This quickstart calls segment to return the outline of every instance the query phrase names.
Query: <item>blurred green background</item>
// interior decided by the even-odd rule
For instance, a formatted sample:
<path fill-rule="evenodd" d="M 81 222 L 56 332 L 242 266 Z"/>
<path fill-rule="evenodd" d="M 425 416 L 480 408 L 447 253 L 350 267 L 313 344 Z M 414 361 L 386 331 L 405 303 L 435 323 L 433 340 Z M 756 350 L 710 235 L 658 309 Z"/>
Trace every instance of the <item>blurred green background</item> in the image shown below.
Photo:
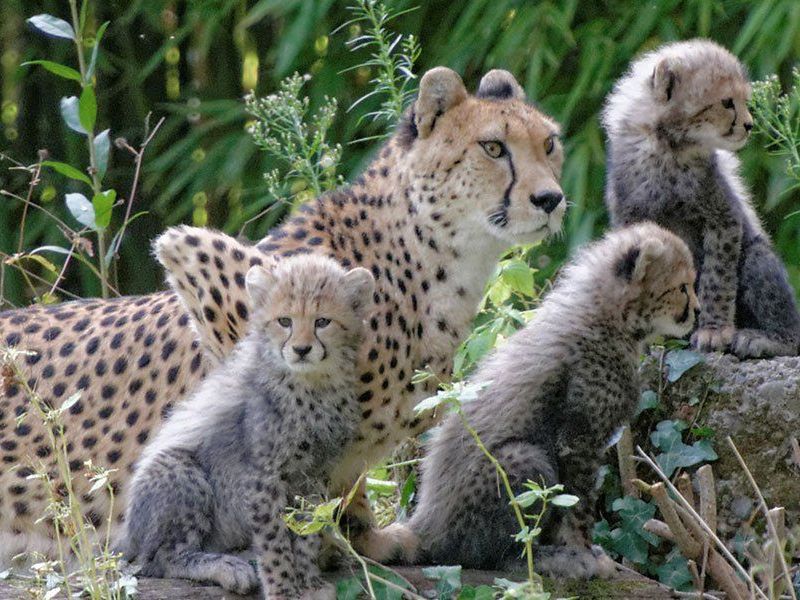
<path fill-rule="evenodd" d="M 110 126 L 112 138 L 123 136 L 134 146 L 141 141 L 146 115 L 152 111 L 151 124 L 164 115 L 167 120 L 148 149 L 135 208 L 149 213 L 132 224 L 121 250 L 117 277 L 122 293 L 143 293 L 162 287 L 163 275 L 149 254 L 149 241 L 169 224 L 198 222 L 237 234 L 245 221 L 271 204 L 261 177 L 271 160 L 257 150 L 246 132 L 242 96 L 253 88 L 259 95 L 273 91 L 280 79 L 295 71 L 313 74 L 306 91 L 315 103 L 327 96 L 339 99 L 339 114 L 331 134 L 345 147 L 341 172 L 350 179 L 374 153 L 379 142 L 349 143 L 380 131 L 358 118 L 376 107 L 367 101 L 348 113 L 347 106 L 369 91 L 369 70 L 342 71 L 367 59 L 363 53 L 349 51 L 345 43 L 354 33 L 347 29 L 330 34 L 351 16 L 346 2 L 330 0 L 101 0 L 92 5 L 91 23 L 111 22 L 101 45 L 98 78 L 98 131 Z M 549 276 L 571 249 L 600 233 L 607 221 L 602 201 L 604 178 L 604 139 L 597 120 L 603 98 L 634 56 L 666 41 L 702 36 L 712 38 L 732 50 L 746 63 L 754 80 L 776 72 L 784 82 L 800 56 L 800 0 L 668 0 L 645 2 L 616 0 L 543 2 L 529 0 L 387 1 L 391 7 L 418 7 L 391 23 L 394 31 L 418 35 L 423 50 L 418 71 L 442 64 L 456 69 L 473 90 L 483 72 L 498 66 L 514 72 L 534 102 L 562 122 L 566 149 L 563 186 L 572 202 L 563 236 L 540 249 L 541 278 Z M 60 97 L 77 93 L 77 84 L 56 77 L 39 67 L 19 67 L 23 61 L 44 58 L 74 66 L 74 47 L 65 41 L 40 36 L 25 24 L 26 17 L 45 12 L 69 20 L 67 1 L 2 0 L 0 7 L 0 58 L 2 98 L 1 153 L 23 164 L 35 163 L 38 149 L 47 149 L 51 157 L 84 168 L 86 164 L 85 140 L 65 127 L 57 110 Z M 764 151 L 764 140 L 755 137 L 741 154 L 755 203 L 790 270 L 794 286 L 800 289 L 800 216 L 791 216 L 800 198 L 785 175 L 783 162 Z M 32 197 L 68 222 L 71 218 L 64 206 L 64 193 L 73 190 L 70 180 L 48 171 Z M 0 251 L 11 254 L 17 249 L 22 203 L 0 195 Z M 33 210 L 26 227 L 24 248 L 66 243 L 54 221 Z M 132 156 L 113 147 L 107 183 L 126 197 L 134 174 Z M 32 295 L 14 268 L 2 268 L 2 308 L 29 303 Z M 97 296 L 100 287 L 89 271 L 70 264 L 65 287 L 79 296 Z M 0 163 L 0 189 L 25 195 L 28 177 L 5 158 Z M 279 208 L 246 228 L 246 236 L 262 237 L 284 209 Z"/>

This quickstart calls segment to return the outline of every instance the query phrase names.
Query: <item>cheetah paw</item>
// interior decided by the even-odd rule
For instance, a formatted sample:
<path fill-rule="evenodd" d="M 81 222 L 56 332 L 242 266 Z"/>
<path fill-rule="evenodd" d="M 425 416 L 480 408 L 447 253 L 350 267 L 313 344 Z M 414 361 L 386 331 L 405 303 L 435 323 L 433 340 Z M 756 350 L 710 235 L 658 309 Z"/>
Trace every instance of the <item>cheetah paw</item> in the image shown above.
<path fill-rule="evenodd" d="M 741 359 L 756 358 L 763 358 L 788 355 L 789 356 L 797 354 L 797 350 L 792 345 L 776 340 L 771 339 L 765 332 L 754 329 L 742 329 L 735 332 L 731 346 L 731 352 Z"/>
<path fill-rule="evenodd" d="M 336 600 L 336 588 L 331 584 L 326 583 L 321 586 L 310 589 L 304 590 L 300 596 L 300 600 Z"/>
<path fill-rule="evenodd" d="M 617 565 L 598 545 L 594 545 L 590 548 L 566 546 L 541 546 L 537 553 L 537 569 L 541 573 L 551 577 L 560 579 L 565 578 L 572 579 L 609 578 L 615 575 L 618 569 Z"/>
<path fill-rule="evenodd" d="M 214 562 L 213 568 L 213 572 L 209 574 L 208 579 L 214 581 L 226 590 L 242 595 L 251 593 L 257 589 L 259 585 L 258 577 L 255 568 L 248 562 L 233 556 L 225 556 Z"/>
<path fill-rule="evenodd" d="M 732 326 L 726 326 L 722 327 L 701 327 L 694 332 L 691 338 L 692 346 L 703 352 L 724 351 L 729 347 L 733 339 L 735 330 Z"/>

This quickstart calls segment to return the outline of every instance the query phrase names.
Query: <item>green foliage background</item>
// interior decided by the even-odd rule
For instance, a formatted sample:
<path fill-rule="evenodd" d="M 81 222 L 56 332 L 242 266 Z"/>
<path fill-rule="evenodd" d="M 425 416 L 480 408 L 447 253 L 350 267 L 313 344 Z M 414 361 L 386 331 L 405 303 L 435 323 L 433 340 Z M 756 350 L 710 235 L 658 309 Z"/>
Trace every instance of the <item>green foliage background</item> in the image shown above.
<path fill-rule="evenodd" d="M 364 53 L 351 52 L 344 43 L 355 33 L 347 29 L 329 34 L 350 17 L 346 2 L 333 0 L 107 0 L 94 4 L 92 22 L 112 21 L 103 41 L 98 80 L 98 131 L 110 126 L 113 138 L 124 135 L 133 145 L 141 140 L 146 113 L 168 118 L 146 154 L 142 186 L 135 208 L 150 213 L 133 223 L 121 251 L 118 278 L 123 293 L 143 293 L 160 287 L 163 275 L 149 256 L 149 240 L 170 224 L 197 221 L 237 234 L 245 220 L 270 205 L 261 174 L 273 167 L 270 158 L 257 150 L 246 132 L 242 96 L 253 87 L 258 94 L 270 93 L 280 79 L 296 70 L 314 75 L 305 90 L 317 104 L 327 95 L 339 99 L 340 112 L 330 133 L 344 148 L 342 171 L 347 179 L 356 173 L 376 150 L 378 142 L 348 143 L 380 132 L 378 127 L 358 118 L 378 105 L 367 101 L 348 113 L 345 108 L 369 90 L 369 70 L 342 71 L 365 60 Z M 513 71 L 534 101 L 563 124 L 566 150 L 563 186 L 572 202 L 563 237 L 538 251 L 541 278 L 550 275 L 569 250 L 601 232 L 607 221 L 602 201 L 604 178 L 604 143 L 597 116 L 605 95 L 634 56 L 666 41 L 702 36 L 721 42 L 743 59 L 754 79 L 777 73 L 786 82 L 800 55 L 800 3 L 795 0 L 730 0 L 588 1 L 476 0 L 455 3 L 432 0 L 396 0 L 387 4 L 395 8 L 418 6 L 391 24 L 396 31 L 418 35 L 423 50 L 419 70 L 444 63 L 460 72 L 471 89 L 489 68 L 500 67 Z M 26 17 L 45 12 L 69 19 L 66 0 L 4 0 L 0 5 L 0 67 L 2 74 L 2 124 L 0 151 L 27 165 L 35 162 L 37 150 L 46 147 L 52 157 L 85 167 L 85 142 L 67 131 L 58 113 L 58 98 L 76 92 L 70 85 L 39 68 L 18 66 L 26 60 L 46 58 L 74 66 L 74 47 L 32 32 L 23 24 Z M 744 175 L 753 190 L 755 201 L 798 288 L 800 283 L 800 215 L 792 216 L 800 197 L 785 175 L 783 161 L 768 155 L 758 137 L 742 152 Z M 9 254 L 16 250 L 22 206 L 15 200 L 0 196 L 0 250 Z M 34 198 L 67 220 L 63 194 L 71 190 L 71 183 L 55 173 L 47 173 Z M 25 232 L 25 248 L 64 242 L 52 221 L 33 213 Z M 113 150 L 107 182 L 124 194 L 133 178 L 133 161 L 125 152 Z M 31 300 L 14 268 L 3 269 L 3 300 L 17 306 Z M 66 286 L 80 296 L 97 295 L 100 287 L 89 273 L 71 266 Z M 0 161 L 0 187 L 19 193 L 26 187 L 24 173 L 8 169 L 9 161 Z M 286 209 L 279 207 L 246 229 L 249 238 L 261 237 Z"/>

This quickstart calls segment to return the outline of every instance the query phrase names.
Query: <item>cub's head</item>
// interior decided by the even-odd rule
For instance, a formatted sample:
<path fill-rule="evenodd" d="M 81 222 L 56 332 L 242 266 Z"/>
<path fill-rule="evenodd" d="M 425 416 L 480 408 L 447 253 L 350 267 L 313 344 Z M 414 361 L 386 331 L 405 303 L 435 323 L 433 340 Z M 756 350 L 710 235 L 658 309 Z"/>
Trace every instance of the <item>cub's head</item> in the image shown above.
<path fill-rule="evenodd" d="M 331 374 L 352 369 L 363 331 L 363 321 L 372 303 L 374 280 L 370 272 L 362 267 L 346 271 L 334 260 L 320 256 L 306 255 L 284 259 L 270 270 L 257 266 L 252 267 L 246 275 L 245 284 L 254 308 L 251 330 L 254 334 L 263 333 L 269 352 L 282 360 L 291 371 L 307 374 Z"/>
<path fill-rule="evenodd" d="M 448 68 L 438 67 L 425 73 L 421 80 L 418 96 L 395 138 L 417 202 L 417 211 L 430 219 L 434 227 L 450 228 L 453 238 L 459 235 L 472 244 L 480 244 L 488 233 L 491 240 L 503 245 L 535 242 L 560 229 L 566 203 L 559 182 L 563 158 L 558 124 L 525 101 L 523 89 L 508 71 L 492 70 L 484 76 L 475 95 L 468 94 L 458 74 Z"/>
<path fill-rule="evenodd" d="M 668 44 L 645 56 L 632 65 L 629 73 L 619 81 L 608 101 L 604 117 L 605 125 L 613 130 L 614 121 L 626 117 L 633 121 L 650 120 L 655 132 L 664 134 L 676 144 L 696 146 L 707 150 L 720 149 L 734 151 L 745 145 L 754 123 L 747 107 L 751 89 L 746 70 L 736 57 L 724 48 L 711 41 L 698 39 Z"/>
<path fill-rule="evenodd" d="M 602 239 L 584 247 L 575 259 L 564 271 L 551 295 L 557 299 L 555 311 L 549 318 L 563 319 L 565 313 L 574 312 L 593 315 L 602 322 L 607 322 L 643 341 L 651 341 L 658 336 L 683 337 L 693 329 L 698 302 L 694 290 L 695 272 L 692 255 L 685 243 L 676 235 L 652 223 L 646 222 L 610 232 Z M 563 306 L 572 307 L 565 312 Z"/>
<path fill-rule="evenodd" d="M 620 313 L 628 328 L 647 340 L 661 336 L 682 337 L 690 333 L 694 326 L 695 313 L 699 306 L 694 287 L 696 274 L 692 255 L 685 243 L 676 235 L 651 223 L 644 223 L 610 233 L 603 241 L 613 257 L 613 274 L 615 281 L 610 285 L 618 286 Z"/>

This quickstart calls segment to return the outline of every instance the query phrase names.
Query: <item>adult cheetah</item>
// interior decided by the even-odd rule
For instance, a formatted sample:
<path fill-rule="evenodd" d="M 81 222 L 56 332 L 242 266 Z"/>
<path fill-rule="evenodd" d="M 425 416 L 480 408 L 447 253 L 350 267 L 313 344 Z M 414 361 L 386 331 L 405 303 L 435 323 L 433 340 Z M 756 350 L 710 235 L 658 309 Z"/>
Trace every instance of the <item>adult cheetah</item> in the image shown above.
<path fill-rule="evenodd" d="M 303 205 L 292 218 L 255 246 L 245 246 L 218 232 L 189 228 L 171 229 L 156 241 L 156 255 L 167 268 L 169 282 L 176 291 L 105 301 L 93 300 L 11 311 L 0 315 L 0 343 L 36 352 L 25 360 L 26 375 L 45 400 L 56 405 L 78 390 L 82 398 L 65 414 L 71 466 L 80 472 L 86 459 L 118 469 L 113 479 L 118 496 L 125 496 L 126 484 L 143 444 L 157 429 L 165 412 L 202 378 L 210 365 L 226 354 L 243 333 L 250 310 L 243 277 L 250 266 L 302 253 L 317 253 L 333 257 L 346 267 L 369 267 L 376 281 L 372 312 L 359 358 L 359 398 L 362 414 L 359 432 L 334 473 L 334 480 L 346 488 L 365 467 L 386 456 L 401 441 L 427 427 L 430 421 L 413 416 L 413 406 L 431 390 L 410 383 L 414 371 L 427 366 L 444 378 L 450 374 L 452 354 L 468 332 L 485 285 L 500 255 L 513 244 L 537 242 L 560 228 L 566 205 L 558 182 L 563 159 L 557 124 L 524 101 L 524 92 L 510 73 L 495 69 L 484 76 L 474 97 L 468 94 L 458 74 L 439 66 L 421 78 L 419 95 L 403 122 L 362 176 L 353 185 Z M 26 399 L 18 384 L 7 381 L 0 404 L 0 560 L 23 548 L 47 547 L 47 536 L 35 535 L 34 521 L 43 513 L 45 502 L 37 486 L 26 480 L 27 466 L 12 471 L 11 466 L 37 458 L 52 461 L 40 427 L 31 419 L 16 427 L 15 416 L 26 410 Z M 75 483 L 85 502 L 86 518 L 97 521 L 107 510 L 107 500 L 87 495 L 87 485 L 79 475 Z"/>

